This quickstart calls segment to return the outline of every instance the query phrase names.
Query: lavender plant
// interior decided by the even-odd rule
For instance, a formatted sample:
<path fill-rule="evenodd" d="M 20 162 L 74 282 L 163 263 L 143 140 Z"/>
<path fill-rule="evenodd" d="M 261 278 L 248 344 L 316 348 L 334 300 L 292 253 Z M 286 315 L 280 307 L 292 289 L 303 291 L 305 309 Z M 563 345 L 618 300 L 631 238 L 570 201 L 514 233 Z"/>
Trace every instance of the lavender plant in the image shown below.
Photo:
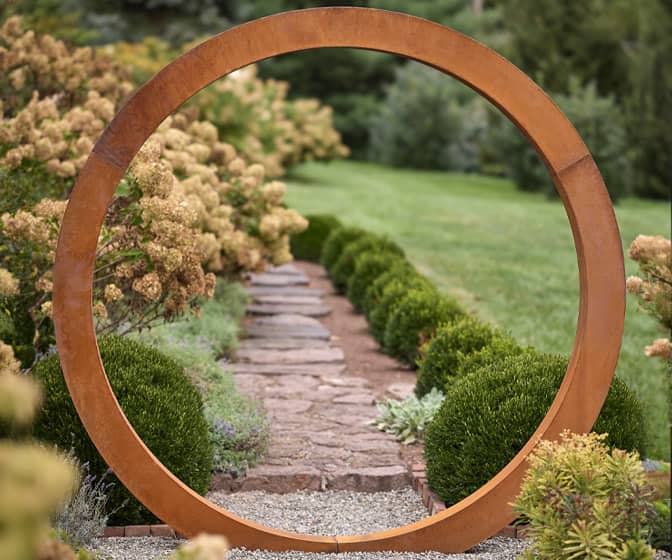
<path fill-rule="evenodd" d="M 106 483 L 106 477 L 111 470 L 101 476 L 91 475 L 89 462 L 80 464 L 76 457 L 74 448 L 72 448 L 68 457 L 80 474 L 79 484 L 68 500 L 54 517 L 53 524 L 59 539 L 77 548 L 88 545 L 96 538 L 102 536 L 109 516 L 107 512 L 108 497 L 108 490 L 114 483 Z"/>

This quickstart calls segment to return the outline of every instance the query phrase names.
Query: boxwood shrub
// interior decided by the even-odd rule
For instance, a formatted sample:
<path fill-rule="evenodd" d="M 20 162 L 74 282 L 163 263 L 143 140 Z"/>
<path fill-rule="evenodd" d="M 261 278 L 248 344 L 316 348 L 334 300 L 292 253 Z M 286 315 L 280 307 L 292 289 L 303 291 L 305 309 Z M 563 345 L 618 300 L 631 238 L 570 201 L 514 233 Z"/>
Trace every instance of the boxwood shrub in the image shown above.
<path fill-rule="evenodd" d="M 329 274 L 331 274 L 331 269 L 341 255 L 346 245 L 359 238 L 370 234 L 361 228 L 351 227 L 343 227 L 332 230 L 325 241 L 322 250 L 320 261 Z"/>
<path fill-rule="evenodd" d="M 347 296 L 357 312 L 363 312 L 368 289 L 379 276 L 390 270 L 400 262 L 405 262 L 404 258 L 398 254 L 393 252 L 383 251 L 385 252 L 367 252 L 357 257 L 354 270 L 348 283 Z"/>
<path fill-rule="evenodd" d="M 403 251 L 396 243 L 386 238 L 372 234 L 368 234 L 357 239 L 345 246 L 340 256 L 330 270 L 330 276 L 335 287 L 341 294 L 347 292 L 348 284 L 354 273 L 357 258 L 366 253 L 374 252 L 379 253 L 385 252 L 396 254 L 403 257 Z"/>
<path fill-rule="evenodd" d="M 429 341 L 434 335 L 440 324 L 450 323 L 463 316 L 464 312 L 455 299 L 441 295 L 434 289 L 422 288 L 410 290 L 402 296 L 392 311 L 386 324 L 383 339 L 384 352 L 415 367 L 419 354 L 419 347 Z"/>
<path fill-rule="evenodd" d="M 531 346 L 523 347 L 514 339 L 510 335 L 497 331 L 488 345 L 464 357 L 459 366 L 458 365 L 457 377 L 463 377 L 484 367 L 495 368 L 508 357 L 520 355 L 524 353 L 535 352 Z"/>
<path fill-rule="evenodd" d="M 443 405 L 426 430 L 424 450 L 430 487 L 450 506 L 472 493 L 498 473 L 522 448 L 534 432 L 551 405 L 565 373 L 568 360 L 561 356 L 537 353 L 527 350 L 518 355 L 506 357 L 496 368 L 485 366 L 457 380 L 447 390 Z M 606 443 L 621 449 L 642 451 L 644 443 L 642 405 L 620 378 L 615 378 L 602 411 L 593 429 L 599 433 L 610 433 Z"/>
<path fill-rule="evenodd" d="M 412 273 L 391 279 L 385 286 L 378 302 L 372 310 L 368 318 L 369 326 L 369 330 L 373 337 L 382 345 L 384 341 L 384 337 L 386 328 L 389 318 L 402 298 L 409 290 L 421 288 L 429 290 L 435 290 L 432 284 L 425 278 L 416 273 Z"/>
<path fill-rule="evenodd" d="M 491 343 L 494 335 L 492 328 L 475 317 L 467 316 L 454 322 L 442 325 L 438 328 L 435 336 L 422 348 L 415 390 L 416 396 L 421 397 L 430 392 L 433 387 L 444 393 L 446 383 L 457 375 L 460 366 L 466 357 Z"/>
<path fill-rule="evenodd" d="M 366 289 L 362 304 L 362 308 L 365 316 L 370 320 L 371 314 L 381 301 L 384 291 L 388 284 L 395 280 L 403 280 L 410 277 L 419 277 L 419 274 L 407 260 L 403 259 L 391 264 L 390 269 L 377 277 Z"/>
<path fill-rule="evenodd" d="M 336 216 L 329 214 L 317 214 L 305 216 L 309 223 L 308 227 L 305 231 L 291 236 L 290 241 L 291 254 L 297 259 L 313 262 L 319 262 L 323 246 L 327 238 L 333 230 L 343 226 Z"/>
<path fill-rule="evenodd" d="M 209 487 L 213 464 L 213 452 L 200 393 L 189 381 L 182 368 L 175 361 L 156 350 L 129 339 L 117 337 L 104 337 L 99 342 L 101 356 L 111 385 L 124 413 L 140 437 L 159 460 L 176 476 L 199 494 L 204 494 Z M 57 355 L 53 355 L 37 363 L 31 374 L 40 381 L 44 387 L 45 399 L 34 428 L 34 437 L 66 450 L 74 447 L 75 454 L 81 463 L 88 463 L 91 475 L 102 476 L 108 467 L 90 439 L 75 409 L 67 389 Z M 112 474 L 106 480 L 114 483 L 109 492 L 108 509 L 113 512 L 109 522 L 119 525 L 151 523 L 157 520 Z"/>

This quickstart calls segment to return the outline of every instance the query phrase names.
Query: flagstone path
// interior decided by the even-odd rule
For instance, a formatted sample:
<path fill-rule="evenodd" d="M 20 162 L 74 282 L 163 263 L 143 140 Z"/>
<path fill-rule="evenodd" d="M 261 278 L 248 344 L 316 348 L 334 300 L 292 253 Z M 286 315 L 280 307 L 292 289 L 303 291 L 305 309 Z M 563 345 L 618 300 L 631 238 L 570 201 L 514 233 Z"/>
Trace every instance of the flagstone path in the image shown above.
<path fill-rule="evenodd" d="M 340 342 L 320 320 L 332 313 L 332 306 L 324 301 L 331 297 L 328 283 L 311 278 L 296 265 L 283 265 L 250 277 L 248 289 L 251 297 L 244 326 L 247 336 L 241 341 L 236 362 L 222 364 L 233 372 L 237 387 L 243 392 L 262 400 L 271 418 L 271 439 L 268 451 L 262 463 L 248 471 L 247 476 L 235 479 L 223 476 L 216 479 L 214 487 L 228 491 L 261 490 L 284 493 L 300 490 L 327 490 L 386 491 L 409 485 L 409 466 L 400 452 L 401 447 L 392 436 L 376 430 L 369 422 L 377 416 L 375 400 L 381 397 L 381 389 L 364 376 L 350 373 Z M 411 386 L 407 380 L 399 384 L 399 375 L 390 375 L 389 394 L 407 394 Z"/>

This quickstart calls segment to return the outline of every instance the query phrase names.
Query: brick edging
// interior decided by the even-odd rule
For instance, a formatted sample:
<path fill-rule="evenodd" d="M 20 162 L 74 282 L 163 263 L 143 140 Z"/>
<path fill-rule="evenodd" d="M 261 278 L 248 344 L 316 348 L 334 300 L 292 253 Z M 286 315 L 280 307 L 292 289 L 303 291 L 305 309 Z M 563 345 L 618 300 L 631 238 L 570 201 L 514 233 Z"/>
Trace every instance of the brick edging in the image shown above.
<path fill-rule="evenodd" d="M 435 492 L 431 490 L 427 481 L 426 472 L 426 468 L 424 463 L 415 463 L 409 466 L 409 474 L 411 481 L 412 488 L 419 494 L 430 515 L 434 515 L 446 509 L 445 503 Z M 494 536 L 523 539 L 527 537 L 528 530 L 526 526 L 522 526 L 508 525 L 497 532 Z"/>
<path fill-rule="evenodd" d="M 104 538 L 113 537 L 146 537 L 150 536 L 157 537 L 161 537 L 178 538 L 179 536 L 173 528 L 165 524 L 155 524 L 153 525 L 141 525 L 113 526 L 105 527 L 103 536 Z"/>

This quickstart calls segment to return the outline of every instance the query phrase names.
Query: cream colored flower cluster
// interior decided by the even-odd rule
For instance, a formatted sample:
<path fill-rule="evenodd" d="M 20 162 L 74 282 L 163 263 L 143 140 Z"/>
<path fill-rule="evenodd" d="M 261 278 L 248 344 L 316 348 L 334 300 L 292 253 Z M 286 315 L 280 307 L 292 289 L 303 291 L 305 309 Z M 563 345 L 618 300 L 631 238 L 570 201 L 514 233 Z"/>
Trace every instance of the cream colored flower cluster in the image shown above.
<path fill-rule="evenodd" d="M 209 270 L 220 273 L 233 274 L 263 268 L 265 260 L 280 265 L 292 259 L 289 249 L 289 235 L 303 231 L 308 223 L 294 211 L 283 207 L 284 185 L 277 181 L 265 182 L 265 168 L 259 163 L 248 164 L 231 145 L 219 141 L 217 127 L 206 121 L 191 120 L 186 113 L 179 113 L 163 122 L 150 140 L 159 146 L 161 161 L 169 166 L 171 172 L 178 177 L 184 177 L 175 188 L 176 196 L 183 196 L 187 204 L 195 213 L 197 227 L 203 232 L 202 247 Z"/>
<path fill-rule="evenodd" d="M 178 182 L 170 170 L 169 164 L 160 159 L 160 150 L 156 142 L 148 142 L 136 157 L 125 180 L 130 189 L 115 199 L 109 211 L 101 235 L 94 279 L 94 314 L 100 321 L 99 330 L 103 332 L 125 326 L 143 327 L 160 317 L 167 319 L 183 314 L 188 308 L 198 313 L 198 297 L 213 297 L 215 284 L 214 274 L 205 272 L 203 265 L 207 241 L 196 225 L 196 212 L 190 207 Z M 33 302 L 30 313 L 36 324 L 52 314 L 51 293 L 53 288 L 51 275 L 58 233 L 67 202 L 44 199 L 31 209 L 4 214 L 1 219 L 3 235 L 21 250 L 3 256 L 10 270 L 21 270 L 23 284 L 20 291 Z M 19 290 L 18 281 L 6 270 L 0 268 L 0 290 L 7 295 L 15 295 Z"/>
<path fill-rule="evenodd" d="M 26 160 L 38 161 L 46 165 L 47 170 L 61 177 L 74 177 L 83 166 L 95 142 L 115 113 L 115 106 L 113 102 L 103 97 L 96 91 L 89 91 L 83 104 L 75 106 L 60 115 L 55 98 L 40 99 L 36 91 L 25 107 L 19 111 L 15 117 L 4 119 L 0 125 L 0 144 L 12 146 L 0 160 L 0 166 L 12 169 L 19 167 Z"/>
<path fill-rule="evenodd" d="M 342 144 L 340 135 L 333 127 L 332 108 L 321 105 L 317 99 L 301 99 L 294 101 L 287 99 L 289 84 L 282 81 L 258 79 L 256 66 L 250 65 L 217 82 L 193 98 L 191 105 L 198 107 L 201 117 L 217 124 L 224 135 L 235 143 L 249 161 L 263 164 L 269 177 L 283 176 L 287 167 L 309 160 L 327 160 L 347 156 L 350 150 Z"/>
<path fill-rule="evenodd" d="M 651 236 L 639 235 L 631 244 L 628 251 L 628 256 L 639 264 L 639 276 L 631 276 L 627 279 L 626 286 L 628 291 L 639 296 L 645 308 L 653 314 L 667 330 L 672 329 L 672 241 L 661 236 Z M 672 353 L 669 339 L 656 339 L 652 345 L 646 347 L 645 352 L 647 356 L 659 356 L 672 360 Z"/>
<path fill-rule="evenodd" d="M 119 67 L 112 64 L 110 58 L 96 57 L 90 47 L 70 49 L 62 42 L 49 35 L 38 36 L 31 30 L 25 30 L 21 18 L 14 15 L 5 21 L 0 29 L 0 87 L 9 95 L 3 95 L 5 102 L 4 111 L 11 115 L 25 104 L 26 99 L 32 98 L 33 92 L 38 92 L 40 98 L 56 95 L 60 103 L 70 107 L 82 100 L 81 95 L 93 91 L 115 104 L 122 100 L 131 90 L 132 86 L 125 78 Z"/>

